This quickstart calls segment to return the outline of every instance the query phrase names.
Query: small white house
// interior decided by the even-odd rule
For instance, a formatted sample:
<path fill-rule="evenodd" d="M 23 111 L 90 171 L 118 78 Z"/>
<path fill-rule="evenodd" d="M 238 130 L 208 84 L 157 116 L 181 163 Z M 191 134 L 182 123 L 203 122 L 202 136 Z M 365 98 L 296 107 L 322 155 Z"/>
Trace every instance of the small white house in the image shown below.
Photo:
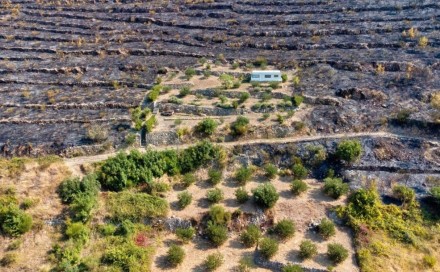
<path fill-rule="evenodd" d="M 282 80 L 281 75 L 281 71 L 279 70 L 262 70 L 260 71 L 256 70 L 251 72 L 251 82 L 281 82 Z"/>

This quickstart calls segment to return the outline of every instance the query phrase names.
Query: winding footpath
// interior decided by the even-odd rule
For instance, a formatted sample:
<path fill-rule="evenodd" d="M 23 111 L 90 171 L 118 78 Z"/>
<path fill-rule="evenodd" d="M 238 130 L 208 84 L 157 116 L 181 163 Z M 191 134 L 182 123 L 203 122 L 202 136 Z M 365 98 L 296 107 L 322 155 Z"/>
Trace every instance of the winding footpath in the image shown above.
<path fill-rule="evenodd" d="M 355 138 L 360 137 L 376 137 L 399 138 L 405 138 L 422 140 L 427 141 L 436 146 L 440 146 L 440 141 L 428 138 L 408 136 L 406 135 L 396 134 L 388 132 L 363 132 L 359 133 L 348 133 L 307 136 L 298 136 L 282 138 L 259 139 L 228 142 L 221 142 L 216 144 L 223 147 L 230 147 L 255 144 L 267 144 L 278 143 L 282 144 L 323 140 L 330 139 Z M 64 159 L 66 166 L 76 175 L 82 175 L 80 168 L 80 165 L 98 162 L 108 159 L 108 158 L 113 156 L 122 151 L 118 151 L 97 155 L 68 158 Z M 184 149 L 194 144 L 182 144 L 178 145 L 172 145 L 151 147 L 151 149 L 159 151 L 169 149 Z M 145 152 L 147 149 L 143 147 L 135 149 L 141 152 Z M 127 153 L 129 150 L 125 150 Z"/>

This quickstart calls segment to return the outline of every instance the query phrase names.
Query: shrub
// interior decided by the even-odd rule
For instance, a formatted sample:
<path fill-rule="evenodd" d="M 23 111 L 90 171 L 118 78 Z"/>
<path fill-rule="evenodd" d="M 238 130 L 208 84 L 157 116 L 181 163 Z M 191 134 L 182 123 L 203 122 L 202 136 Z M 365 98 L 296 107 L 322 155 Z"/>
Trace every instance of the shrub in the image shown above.
<path fill-rule="evenodd" d="M 249 195 L 247 191 L 242 187 L 241 187 L 235 190 L 235 196 L 236 198 L 238 203 L 242 204 L 248 201 L 250 196 Z"/>
<path fill-rule="evenodd" d="M 269 259 L 271 258 L 277 253 L 279 246 L 277 241 L 273 239 L 269 238 L 262 238 L 259 244 L 259 251 L 262 256 L 267 259 Z"/>
<path fill-rule="evenodd" d="M 288 219 L 284 219 L 280 221 L 275 225 L 273 230 L 279 239 L 284 240 L 293 237 L 296 230 L 296 229 L 295 225 L 293 221 Z"/>
<path fill-rule="evenodd" d="M 311 258 L 317 254 L 317 246 L 312 241 L 308 240 L 303 240 L 300 245 L 300 249 L 299 254 L 300 258 L 304 259 L 308 259 Z"/>
<path fill-rule="evenodd" d="M 279 82 L 270 82 L 269 85 L 272 89 L 278 89 L 280 84 Z"/>
<path fill-rule="evenodd" d="M 168 212 L 169 208 L 167 201 L 161 198 L 143 193 L 135 193 L 126 191 L 124 192 L 116 193 L 110 192 L 107 197 L 106 202 L 107 209 L 111 215 L 115 219 L 119 221 L 127 220 L 138 221 L 148 218 L 165 216 Z"/>
<path fill-rule="evenodd" d="M 186 191 L 179 193 L 177 197 L 178 199 L 178 204 L 180 209 L 183 209 L 190 205 L 192 201 L 192 194 Z"/>
<path fill-rule="evenodd" d="M 293 176 L 295 179 L 305 179 L 307 177 L 308 173 L 308 172 L 307 168 L 302 165 L 302 163 L 298 163 L 298 162 L 292 166 L 292 170 Z"/>
<path fill-rule="evenodd" d="M 282 269 L 282 272 L 304 272 L 303 268 L 299 265 L 295 264 L 289 264 L 285 265 Z"/>
<path fill-rule="evenodd" d="M 96 143 L 101 143 L 108 139 L 108 130 L 105 128 L 101 126 L 97 125 L 91 125 L 87 130 L 86 135 L 87 139 L 92 141 Z"/>
<path fill-rule="evenodd" d="M 432 189 L 431 187 L 430 193 L 439 204 L 440 202 L 440 187 L 433 187 Z"/>
<path fill-rule="evenodd" d="M 235 173 L 235 179 L 242 185 L 246 184 L 246 182 L 250 180 L 253 172 L 252 169 L 244 166 L 241 166 Z"/>
<path fill-rule="evenodd" d="M 190 87 L 186 86 L 182 87 L 179 91 L 179 95 L 180 97 L 184 97 L 190 94 L 191 90 Z"/>
<path fill-rule="evenodd" d="M 184 174 L 181 181 L 183 185 L 183 186 L 187 188 L 188 187 L 196 182 L 196 176 L 192 173 L 188 173 Z"/>
<path fill-rule="evenodd" d="M 160 94 L 160 92 L 162 88 L 160 85 L 155 85 L 152 89 L 148 94 L 147 97 L 149 101 L 156 101 L 158 98 Z"/>
<path fill-rule="evenodd" d="M 283 83 L 287 82 L 288 78 L 287 74 L 283 74 L 281 75 L 282 81 Z"/>
<path fill-rule="evenodd" d="M 76 222 L 72 223 L 73 222 L 67 222 L 67 227 L 65 232 L 67 237 L 72 240 L 76 243 L 82 246 L 86 244 L 89 239 L 90 230 L 87 226 L 80 222 Z"/>
<path fill-rule="evenodd" d="M 238 101 L 239 104 L 243 104 L 244 102 L 250 98 L 250 94 L 246 92 L 242 92 L 244 93 L 241 93 Z"/>
<path fill-rule="evenodd" d="M 295 95 L 292 97 L 292 101 L 295 107 L 299 107 L 303 101 L 304 99 L 304 97 L 300 95 Z"/>
<path fill-rule="evenodd" d="M 248 131 L 249 127 L 249 119 L 245 117 L 241 116 L 240 116 L 232 123 L 231 124 L 230 128 L 233 134 L 238 136 L 243 135 Z"/>
<path fill-rule="evenodd" d="M 18 257 L 16 253 L 6 253 L 0 261 L 0 264 L 5 267 L 7 267 L 11 266 L 16 263 L 17 263 L 18 259 Z"/>
<path fill-rule="evenodd" d="M 209 255 L 208 255 L 206 259 L 205 260 L 204 265 L 208 271 L 214 271 L 220 267 L 223 263 L 224 262 L 224 258 L 222 254 L 220 253 L 214 253 Z"/>
<path fill-rule="evenodd" d="M 348 256 L 348 250 L 343 247 L 343 245 L 336 243 L 331 243 L 333 244 L 328 244 L 328 247 L 327 254 L 329 258 L 334 264 L 338 264 L 344 261 Z"/>
<path fill-rule="evenodd" d="M 335 199 L 337 199 L 341 196 L 347 193 L 349 189 L 349 185 L 343 182 L 342 179 L 338 178 L 333 178 L 327 177 L 329 178 L 324 179 L 324 189 L 323 189 L 325 194 Z"/>
<path fill-rule="evenodd" d="M 404 205 L 410 204 L 415 202 L 415 194 L 414 190 L 403 185 L 397 185 L 393 187 L 393 195 L 398 199 L 403 202 L 403 206 Z"/>
<path fill-rule="evenodd" d="M 362 152 L 362 146 L 359 140 L 344 140 L 338 144 L 336 151 L 336 155 L 339 159 L 348 163 L 351 163 L 357 160 L 360 156 Z"/>
<path fill-rule="evenodd" d="M 185 71 L 185 75 L 188 80 L 192 78 L 196 73 L 196 71 L 192 68 L 187 68 Z"/>
<path fill-rule="evenodd" d="M 318 146 L 313 145 L 309 145 L 308 147 L 307 145 L 308 157 L 307 162 L 311 165 L 316 167 L 322 164 L 327 158 L 327 153 L 325 148 L 321 145 L 316 145 Z"/>
<path fill-rule="evenodd" d="M 326 218 L 323 218 L 318 226 L 318 232 L 324 239 L 328 239 L 332 236 L 334 236 L 336 232 L 334 223 L 328 219 Z"/>
<path fill-rule="evenodd" d="M 308 187 L 307 183 L 301 180 L 296 179 L 294 180 L 293 180 L 290 187 L 292 189 L 290 189 L 293 195 L 297 196 L 301 194 L 306 191 L 307 191 Z"/>
<path fill-rule="evenodd" d="M 167 261 L 172 267 L 176 267 L 183 262 L 183 261 L 185 257 L 185 252 L 182 247 L 176 245 L 172 245 L 167 252 L 167 256 L 166 257 Z"/>
<path fill-rule="evenodd" d="M 208 180 L 211 185 L 215 185 L 219 184 L 222 178 L 222 172 L 218 170 L 212 169 L 211 168 L 208 172 L 208 176 L 209 178 Z"/>
<path fill-rule="evenodd" d="M 219 225 L 209 221 L 206 230 L 207 235 L 209 239 L 215 246 L 219 246 L 225 243 L 228 238 L 228 231 L 227 227 L 223 225 Z"/>
<path fill-rule="evenodd" d="M 242 257 L 239 261 L 239 264 L 237 268 L 238 272 L 250 272 L 253 267 L 254 269 L 255 265 L 252 258 L 248 256 L 244 256 L 246 257 Z"/>
<path fill-rule="evenodd" d="M 209 216 L 211 220 L 214 224 L 222 225 L 226 225 L 231 219 L 231 213 L 226 211 L 223 206 L 217 205 L 213 205 L 212 207 L 211 205 L 209 212 Z"/>
<path fill-rule="evenodd" d="M 435 257 L 436 256 L 430 255 L 425 255 L 423 258 L 423 265 L 427 268 L 432 268 L 436 265 L 437 261 Z"/>
<path fill-rule="evenodd" d="M 225 89 L 229 89 L 233 87 L 234 85 L 234 77 L 232 75 L 226 74 L 221 74 L 219 78 L 219 79 L 221 82 L 223 88 Z"/>
<path fill-rule="evenodd" d="M 213 188 L 215 189 L 208 190 L 207 194 L 206 196 L 209 202 L 213 203 L 217 203 L 224 199 L 224 195 L 221 189 L 217 188 Z"/>
<path fill-rule="evenodd" d="M 256 245 L 261 237 L 261 232 L 258 226 L 251 224 L 252 225 L 248 225 L 245 231 L 240 234 L 240 240 L 243 245 L 248 248 Z"/>
<path fill-rule="evenodd" d="M 264 168 L 265 171 L 265 175 L 270 179 L 271 179 L 275 178 L 278 173 L 278 169 L 275 165 L 271 164 L 266 164 Z"/>
<path fill-rule="evenodd" d="M 205 118 L 205 119 L 198 123 L 195 129 L 198 132 L 205 135 L 210 135 L 214 134 L 218 126 L 218 123 L 214 120 L 211 118 Z"/>
<path fill-rule="evenodd" d="M 111 224 L 103 224 L 105 225 L 100 225 L 98 229 L 99 233 L 104 236 L 110 236 L 116 233 L 117 227 L 115 225 Z"/>
<path fill-rule="evenodd" d="M 187 243 L 192 240 L 195 234 L 195 230 L 193 227 L 190 227 L 186 228 L 177 228 L 175 231 L 175 233 L 179 240 L 180 240 L 184 243 Z"/>
<path fill-rule="evenodd" d="M 278 200 L 279 196 L 277 192 L 275 187 L 271 184 L 267 183 L 265 184 L 259 185 L 257 188 L 252 191 L 255 202 L 259 205 L 265 208 L 272 208 Z"/>
<path fill-rule="evenodd" d="M 32 225 L 32 217 L 18 208 L 17 206 L 11 204 L 10 206 L 4 208 L 0 206 L 0 225 L 1 231 L 5 234 L 9 236 L 16 237 L 21 235 L 27 232 L 31 229 Z"/>

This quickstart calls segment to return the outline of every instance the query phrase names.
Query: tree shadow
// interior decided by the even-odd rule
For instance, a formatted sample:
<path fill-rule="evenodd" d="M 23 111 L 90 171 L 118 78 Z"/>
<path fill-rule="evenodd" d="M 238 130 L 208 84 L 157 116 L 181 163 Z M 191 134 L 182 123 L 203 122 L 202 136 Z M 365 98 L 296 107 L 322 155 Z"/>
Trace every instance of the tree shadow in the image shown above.
<path fill-rule="evenodd" d="M 229 246 L 228 246 L 229 248 L 238 249 L 245 249 L 245 248 L 241 242 L 240 243 L 239 238 L 235 238 L 237 239 L 231 239 L 229 242 Z"/>
<path fill-rule="evenodd" d="M 283 198 L 290 199 L 295 198 L 295 196 L 289 191 L 291 190 L 284 190 L 280 192 L 279 195 L 279 196 Z"/>
<path fill-rule="evenodd" d="M 197 206 L 203 208 L 209 208 L 211 204 L 206 198 L 200 198 L 197 202 Z"/>
<path fill-rule="evenodd" d="M 229 198 L 225 200 L 222 202 L 226 205 L 225 206 L 229 207 L 236 208 L 240 207 L 240 205 L 237 201 L 237 200 L 233 198 Z"/>
<path fill-rule="evenodd" d="M 303 259 L 299 257 L 299 253 L 300 251 L 295 249 L 290 251 L 289 251 L 287 255 L 287 261 L 289 262 L 296 263 L 300 263 L 304 260 Z"/>
<path fill-rule="evenodd" d="M 326 253 L 319 253 L 314 257 L 314 261 L 320 265 L 324 267 L 327 267 L 335 265 L 328 259 L 328 258 Z"/>

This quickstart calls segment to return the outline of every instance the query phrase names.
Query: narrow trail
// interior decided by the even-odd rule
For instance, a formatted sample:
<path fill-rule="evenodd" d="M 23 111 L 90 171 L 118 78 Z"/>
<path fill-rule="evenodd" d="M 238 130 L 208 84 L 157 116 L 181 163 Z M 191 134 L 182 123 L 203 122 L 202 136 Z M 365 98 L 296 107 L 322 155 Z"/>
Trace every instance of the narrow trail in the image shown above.
<path fill-rule="evenodd" d="M 329 139 L 354 138 L 359 137 L 377 137 L 400 138 L 408 138 L 428 141 L 436 145 L 440 145 L 439 141 L 431 139 L 419 137 L 415 137 L 387 132 L 363 132 L 359 133 L 347 133 L 323 135 L 307 136 L 298 136 L 282 138 L 260 139 L 229 142 L 215 143 L 223 147 L 231 147 L 243 145 L 256 144 L 288 143 L 292 143 L 313 141 Z M 108 159 L 121 151 L 113 152 L 104 154 L 88 156 L 84 156 L 64 159 L 64 162 L 74 175 L 82 175 L 81 170 L 78 168 L 83 164 L 99 162 Z M 158 151 L 169 149 L 184 149 L 194 144 L 183 144 L 179 145 L 173 145 L 153 147 L 151 148 Z M 137 148 L 138 151 L 145 152 L 147 148 Z M 127 153 L 129 150 L 125 150 Z"/>

